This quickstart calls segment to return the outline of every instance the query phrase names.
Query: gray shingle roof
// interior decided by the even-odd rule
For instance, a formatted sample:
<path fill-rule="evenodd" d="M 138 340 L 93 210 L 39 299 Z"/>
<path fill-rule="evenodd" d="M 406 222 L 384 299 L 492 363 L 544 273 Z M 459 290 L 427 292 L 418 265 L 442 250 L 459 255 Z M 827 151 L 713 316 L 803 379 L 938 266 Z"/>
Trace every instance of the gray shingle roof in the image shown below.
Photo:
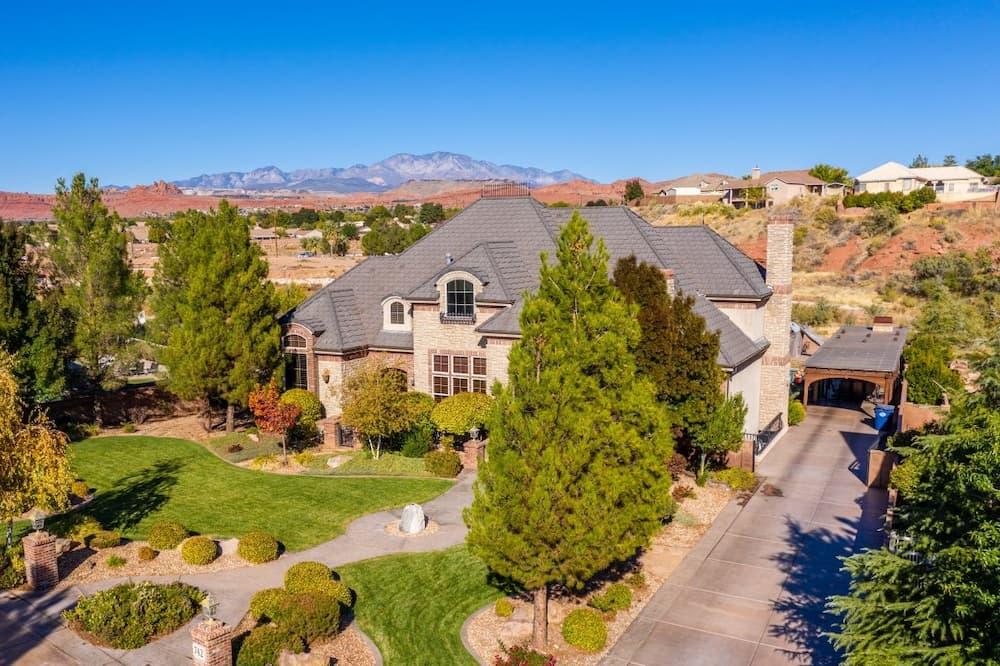
<path fill-rule="evenodd" d="M 707 329 L 720 333 L 720 349 L 717 361 L 718 365 L 725 368 L 736 368 L 766 351 L 770 343 L 765 339 L 753 341 L 722 312 L 703 296 L 697 294 L 694 298 L 694 311 L 705 319 Z"/>
<path fill-rule="evenodd" d="M 891 332 L 883 332 L 875 333 L 870 326 L 843 326 L 826 341 L 815 354 L 806 361 L 806 368 L 884 372 L 895 372 L 899 370 L 900 360 L 908 332 L 907 328 L 898 328 Z"/>
<path fill-rule="evenodd" d="M 282 321 L 301 323 L 318 334 L 317 350 L 340 352 L 367 345 L 394 348 L 413 343 L 396 333 L 382 331 L 382 301 L 391 296 L 418 300 L 438 298 L 435 282 L 449 270 L 465 269 L 486 283 L 480 300 L 513 304 L 476 328 L 484 334 L 517 334 L 522 294 L 537 286 L 541 252 L 553 256 L 560 227 L 572 216 L 572 209 L 547 208 L 531 198 L 480 199 L 397 256 L 370 257 L 288 313 Z M 618 258 L 634 254 L 639 260 L 674 270 L 677 286 L 685 292 L 713 297 L 762 298 L 770 294 L 758 265 L 707 227 L 653 227 L 626 207 L 597 207 L 580 210 L 595 237 L 603 239 L 610 255 L 609 272 Z M 710 302 L 702 298 L 701 313 L 715 330 L 720 330 L 724 349 L 719 363 L 730 368 L 760 346 L 749 339 Z M 455 259 L 448 265 L 448 255 Z"/>

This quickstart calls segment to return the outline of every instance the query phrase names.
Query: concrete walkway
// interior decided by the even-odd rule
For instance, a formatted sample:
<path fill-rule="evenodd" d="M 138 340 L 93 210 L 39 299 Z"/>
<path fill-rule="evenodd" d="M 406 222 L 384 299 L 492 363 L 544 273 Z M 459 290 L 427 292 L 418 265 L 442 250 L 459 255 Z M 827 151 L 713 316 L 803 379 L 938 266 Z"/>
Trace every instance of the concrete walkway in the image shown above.
<path fill-rule="evenodd" d="M 130 580 L 149 580 L 155 582 L 181 581 L 212 593 L 219 602 L 218 619 L 234 626 L 245 613 L 252 595 L 261 589 L 282 586 L 285 571 L 293 564 L 304 561 L 320 561 L 334 568 L 378 556 L 439 550 L 463 543 L 467 530 L 462 519 L 462 510 L 472 502 L 473 473 L 464 473 L 450 490 L 423 505 L 427 517 L 440 525 L 436 533 L 400 538 L 384 531 L 387 524 L 400 518 L 403 509 L 372 513 L 351 522 L 343 535 L 310 549 L 286 555 L 271 563 L 205 574 L 110 579 L 87 585 L 61 586 L 45 593 L 6 593 L 0 597 L 0 664 L 117 664 L 155 665 L 185 663 L 191 660 L 190 626 L 137 650 L 125 651 L 93 647 L 61 624 L 60 613 L 74 604 L 80 596 Z"/>
<path fill-rule="evenodd" d="M 827 596 L 848 591 L 839 557 L 882 544 L 881 521 L 886 507 L 886 492 L 865 489 L 868 450 L 878 437 L 870 425 L 871 412 L 810 405 L 808 418 L 775 443 L 757 469 L 782 494 L 778 497 L 758 491 L 743 507 L 734 502 L 725 508 L 711 528 L 633 622 L 602 663 L 611 666 L 633 665 L 638 666 L 666 665 L 707 666 L 793 664 L 837 664 L 841 660 L 822 633 L 833 629 L 836 619 L 824 612 Z"/>

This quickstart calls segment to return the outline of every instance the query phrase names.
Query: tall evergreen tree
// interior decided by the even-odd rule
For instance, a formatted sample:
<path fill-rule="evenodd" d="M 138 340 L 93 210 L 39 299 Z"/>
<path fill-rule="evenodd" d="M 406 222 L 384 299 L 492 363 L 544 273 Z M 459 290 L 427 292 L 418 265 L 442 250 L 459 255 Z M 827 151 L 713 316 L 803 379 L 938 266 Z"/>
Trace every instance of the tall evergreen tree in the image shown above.
<path fill-rule="evenodd" d="M 490 454 L 477 479 L 473 505 L 465 511 L 470 549 L 498 574 L 510 578 L 534 593 L 534 643 L 541 648 L 547 641 L 548 586 L 556 583 L 576 589 L 613 562 L 624 560 L 648 543 L 670 506 L 670 477 L 665 463 L 671 452 L 670 428 L 655 400 L 652 385 L 638 375 L 633 353 L 641 333 L 633 311 L 607 279 L 608 254 L 602 241 L 595 247 L 586 222 L 576 212 L 560 233 L 555 265 L 543 259 L 539 289 L 526 296 L 520 322 L 522 336 L 509 353 L 508 386 L 495 385 L 496 405 L 489 420 Z"/>
<path fill-rule="evenodd" d="M 212 402 L 224 402 L 227 406 L 226 427 L 232 430 L 234 405 L 246 405 L 250 391 L 261 382 L 266 382 L 280 362 L 280 328 L 277 321 L 279 305 L 273 285 L 267 281 L 267 265 L 259 249 L 250 240 L 248 225 L 235 208 L 223 201 L 217 211 L 207 213 L 190 211 L 178 217 L 171 226 L 167 238 L 160 248 L 152 301 L 155 337 L 165 346 L 160 356 L 171 372 L 167 383 L 172 391 L 183 398 L 204 400 L 209 416 Z"/>
<path fill-rule="evenodd" d="M 26 235 L 20 226 L 0 220 L 0 348 L 6 349 L 14 358 L 14 372 L 22 396 L 31 403 L 57 398 L 64 392 L 66 385 L 66 365 L 65 350 L 68 330 L 58 312 L 58 305 L 40 285 L 36 265 L 30 258 Z"/>
<path fill-rule="evenodd" d="M 83 366 L 94 388 L 96 419 L 100 422 L 99 391 L 119 384 L 122 368 L 128 362 L 128 339 L 135 333 L 145 291 L 141 275 L 132 271 L 127 261 L 125 225 L 118 215 L 110 212 L 102 201 L 97 179 L 86 180 L 84 174 L 78 172 L 69 188 L 61 178 L 57 183 L 53 214 L 58 226 L 57 241 L 51 257 L 59 282 L 61 304 L 73 324 L 72 351 Z"/>
<path fill-rule="evenodd" d="M 619 259 L 614 272 L 614 284 L 628 302 L 638 304 L 641 336 L 636 352 L 636 359 L 640 372 L 654 383 L 658 402 L 666 406 L 671 420 L 686 441 L 699 430 L 705 428 L 711 416 L 721 405 L 724 397 L 720 389 L 724 376 L 717 363 L 720 346 L 718 333 L 707 330 L 704 318 L 695 312 L 693 297 L 680 294 L 672 297 L 668 292 L 666 282 L 658 268 L 644 262 L 639 264 L 634 256 Z"/>

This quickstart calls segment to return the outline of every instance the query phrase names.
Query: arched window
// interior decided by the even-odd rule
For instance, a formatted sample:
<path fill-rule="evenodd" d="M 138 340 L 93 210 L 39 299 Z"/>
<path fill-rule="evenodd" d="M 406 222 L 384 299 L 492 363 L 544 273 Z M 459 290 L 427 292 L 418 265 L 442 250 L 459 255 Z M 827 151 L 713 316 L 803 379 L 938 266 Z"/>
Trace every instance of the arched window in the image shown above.
<path fill-rule="evenodd" d="M 471 318 L 474 314 L 474 295 L 473 284 L 467 280 L 459 279 L 450 281 L 447 285 L 446 294 L 446 315 L 452 317 Z"/>
<path fill-rule="evenodd" d="M 303 336 L 291 334 L 286 336 L 284 342 L 285 347 L 294 348 L 306 348 L 306 341 Z"/>
<path fill-rule="evenodd" d="M 404 314 L 404 308 L 403 303 L 397 301 L 390 304 L 390 323 L 394 325 L 401 325 L 405 323 Z"/>

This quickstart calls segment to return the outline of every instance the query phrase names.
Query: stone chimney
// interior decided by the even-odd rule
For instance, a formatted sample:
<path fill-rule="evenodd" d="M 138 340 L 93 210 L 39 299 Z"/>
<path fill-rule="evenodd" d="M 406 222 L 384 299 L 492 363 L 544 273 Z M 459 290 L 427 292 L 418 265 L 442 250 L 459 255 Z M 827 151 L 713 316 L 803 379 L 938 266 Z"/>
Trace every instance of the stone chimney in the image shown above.
<path fill-rule="evenodd" d="M 661 272 L 666 282 L 668 292 L 671 296 L 675 296 L 675 280 L 674 273 L 673 269 L 661 269 Z"/>
<path fill-rule="evenodd" d="M 751 180 L 759 180 L 761 175 L 761 171 L 759 166 L 754 166 L 751 171 Z"/>
<path fill-rule="evenodd" d="M 792 292 L 793 234 L 799 215 L 786 213 L 769 215 L 767 225 L 766 282 L 773 292 L 764 309 L 764 334 L 770 345 L 762 360 L 759 429 L 766 429 L 776 415 L 782 414 L 782 426 L 787 426 L 787 411 L 789 396 L 790 346 L 790 335 Z"/>
<path fill-rule="evenodd" d="M 895 329 L 893 322 L 893 318 L 890 316 L 875 316 L 873 322 L 872 329 L 873 333 L 893 333 Z"/>

